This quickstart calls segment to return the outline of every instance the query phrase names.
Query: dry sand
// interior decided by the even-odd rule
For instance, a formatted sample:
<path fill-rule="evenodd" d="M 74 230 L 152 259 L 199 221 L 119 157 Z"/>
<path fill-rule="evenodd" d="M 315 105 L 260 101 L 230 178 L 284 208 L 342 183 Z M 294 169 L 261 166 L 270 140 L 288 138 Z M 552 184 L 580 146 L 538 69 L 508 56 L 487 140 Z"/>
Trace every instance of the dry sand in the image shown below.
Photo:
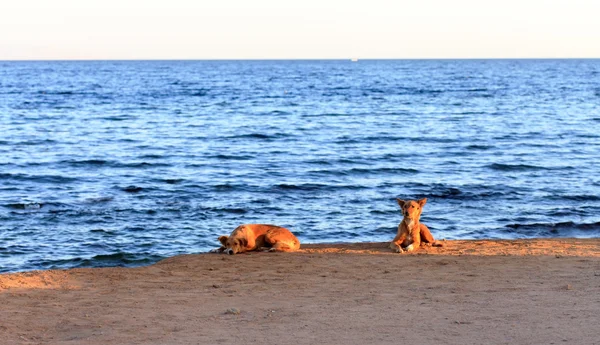
<path fill-rule="evenodd" d="M 235 255 L 203 254 L 176 256 L 147 267 L 135 268 L 107 268 L 42 271 L 0 275 L 0 344 L 382 344 L 600 344 L 600 239 L 554 239 L 548 240 L 476 241 L 446 241 L 443 248 L 425 248 L 410 254 L 394 254 L 382 243 L 330 245 L 305 245 L 299 253 L 254 253 Z"/>

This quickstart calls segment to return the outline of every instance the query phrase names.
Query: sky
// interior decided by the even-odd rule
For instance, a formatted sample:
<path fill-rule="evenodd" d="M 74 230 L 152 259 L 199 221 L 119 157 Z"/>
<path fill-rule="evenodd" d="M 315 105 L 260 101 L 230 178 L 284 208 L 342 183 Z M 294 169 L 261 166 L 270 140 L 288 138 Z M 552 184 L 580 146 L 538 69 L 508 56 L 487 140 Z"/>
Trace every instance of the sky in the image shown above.
<path fill-rule="evenodd" d="M 0 60 L 147 59 L 323 59 L 378 58 L 382 59 L 447 58 L 600 58 L 600 0 L 376 0 L 345 1 L 331 0 L 40 0 L 0 0 Z"/>

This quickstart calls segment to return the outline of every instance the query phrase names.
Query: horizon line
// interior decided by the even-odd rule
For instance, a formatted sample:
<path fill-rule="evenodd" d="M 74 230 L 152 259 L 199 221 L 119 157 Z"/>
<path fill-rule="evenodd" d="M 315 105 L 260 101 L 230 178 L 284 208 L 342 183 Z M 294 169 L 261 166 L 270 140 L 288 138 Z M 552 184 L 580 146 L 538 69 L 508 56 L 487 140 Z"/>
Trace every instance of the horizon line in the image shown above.
<path fill-rule="evenodd" d="M 347 58 L 108 58 L 104 59 L 100 58 L 72 59 L 68 58 L 62 59 L 45 58 L 37 59 L 0 59 L 0 62 L 75 62 L 126 61 L 352 61 L 406 61 L 429 60 L 600 60 L 600 57 L 474 57 L 470 58 L 460 57 L 447 57 L 435 58 L 431 57 L 415 58 L 370 58 L 351 57 Z"/>

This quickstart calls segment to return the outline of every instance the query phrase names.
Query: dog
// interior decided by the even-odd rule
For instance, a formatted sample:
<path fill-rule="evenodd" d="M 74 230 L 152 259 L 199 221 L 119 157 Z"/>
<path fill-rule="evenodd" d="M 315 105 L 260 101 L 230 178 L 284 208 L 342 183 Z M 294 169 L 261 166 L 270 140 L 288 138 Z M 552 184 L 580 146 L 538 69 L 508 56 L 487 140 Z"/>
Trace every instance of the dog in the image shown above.
<path fill-rule="evenodd" d="M 281 252 L 292 252 L 300 249 L 300 242 L 294 234 L 289 230 L 285 228 L 273 225 L 261 224 L 244 224 L 239 226 L 228 236 L 220 236 L 218 239 L 221 244 L 221 248 L 211 250 L 212 253 L 226 253 L 230 255 L 251 251 L 262 250 Z"/>
<path fill-rule="evenodd" d="M 401 209 L 403 216 L 403 220 L 398 226 L 397 234 L 390 244 L 390 248 L 399 253 L 412 251 L 420 248 L 422 242 L 435 246 L 441 246 L 434 238 L 425 224 L 420 223 L 420 218 L 423 207 L 426 203 L 428 199 L 424 198 L 419 200 L 411 200 L 405 201 L 400 199 L 396 199 Z"/>

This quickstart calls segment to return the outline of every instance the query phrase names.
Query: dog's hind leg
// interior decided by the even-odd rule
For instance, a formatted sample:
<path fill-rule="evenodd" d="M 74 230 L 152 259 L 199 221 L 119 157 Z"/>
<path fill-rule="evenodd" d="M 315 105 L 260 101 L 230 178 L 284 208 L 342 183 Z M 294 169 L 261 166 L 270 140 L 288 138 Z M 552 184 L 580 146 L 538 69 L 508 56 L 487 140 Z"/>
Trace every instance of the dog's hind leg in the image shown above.
<path fill-rule="evenodd" d="M 294 251 L 294 248 L 287 243 L 283 242 L 277 242 L 268 250 L 271 252 L 289 252 Z"/>
<path fill-rule="evenodd" d="M 424 224 L 420 223 L 420 234 L 422 242 L 425 242 L 431 244 L 436 241 L 434 239 L 434 238 L 431 233 L 427 226 Z"/>
<path fill-rule="evenodd" d="M 420 226 L 420 230 L 421 240 L 429 245 L 437 247 L 441 247 L 443 245 L 435 240 L 433 236 L 427 226 L 421 223 Z"/>
<path fill-rule="evenodd" d="M 266 233 L 264 238 L 267 245 L 271 247 L 270 251 L 289 252 L 297 250 L 300 248 L 300 243 L 296 237 L 288 231 L 284 229 L 277 231 L 273 230 Z"/>

